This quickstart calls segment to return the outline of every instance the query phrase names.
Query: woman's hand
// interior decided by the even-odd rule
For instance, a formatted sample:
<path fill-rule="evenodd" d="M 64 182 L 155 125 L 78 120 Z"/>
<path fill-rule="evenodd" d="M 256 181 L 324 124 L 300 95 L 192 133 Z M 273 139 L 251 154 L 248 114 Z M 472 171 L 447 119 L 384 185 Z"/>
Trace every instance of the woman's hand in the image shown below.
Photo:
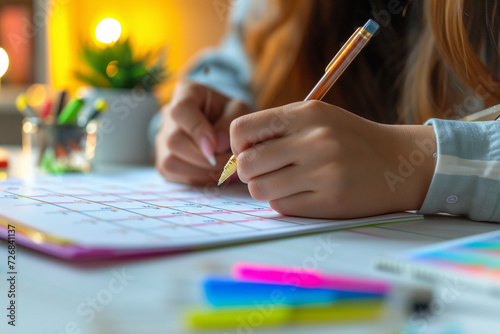
<path fill-rule="evenodd" d="M 383 125 L 366 120 L 342 109 L 319 101 L 310 101 L 292 104 L 282 107 L 258 112 L 238 118 L 231 125 L 231 147 L 238 160 L 238 175 L 243 182 L 247 183 L 251 194 L 255 199 L 268 201 L 273 209 L 283 214 L 322 218 L 353 218 L 398 211 L 419 209 L 425 197 L 434 172 L 434 159 L 433 154 L 436 150 L 436 140 L 432 126 Z"/>
<path fill-rule="evenodd" d="M 193 82 L 186 81 L 180 83 L 176 88 L 170 103 L 162 109 L 162 124 L 156 138 L 156 168 L 164 178 L 170 181 L 195 185 L 211 185 L 216 183 L 225 164 L 230 157 L 229 148 L 229 125 L 233 119 L 250 112 L 249 108 L 239 100 L 232 100 L 209 88 Z"/>

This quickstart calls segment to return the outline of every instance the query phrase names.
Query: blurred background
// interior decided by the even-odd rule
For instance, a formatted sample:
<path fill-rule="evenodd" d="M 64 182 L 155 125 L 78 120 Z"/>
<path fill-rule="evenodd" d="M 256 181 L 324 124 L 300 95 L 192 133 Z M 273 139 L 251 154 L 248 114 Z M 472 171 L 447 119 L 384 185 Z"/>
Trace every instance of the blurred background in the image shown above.
<path fill-rule="evenodd" d="M 162 49 L 165 56 L 163 61 L 169 75 L 156 90 L 161 103 L 167 101 L 174 77 L 193 55 L 203 48 L 217 43 L 225 30 L 226 20 L 231 10 L 231 0 L 145 0 L 141 1 L 123 0 L 0 0 L 0 145 L 21 145 L 22 116 L 16 109 L 16 96 L 25 92 L 29 98 L 29 104 L 36 110 L 43 105 L 51 91 L 66 90 L 73 95 L 81 87 L 87 85 L 75 76 L 75 71 L 88 71 L 88 64 L 82 61 L 81 50 L 83 46 L 99 49 L 111 45 L 117 41 L 129 40 L 134 55 L 143 56 L 150 52 L 157 54 Z"/>

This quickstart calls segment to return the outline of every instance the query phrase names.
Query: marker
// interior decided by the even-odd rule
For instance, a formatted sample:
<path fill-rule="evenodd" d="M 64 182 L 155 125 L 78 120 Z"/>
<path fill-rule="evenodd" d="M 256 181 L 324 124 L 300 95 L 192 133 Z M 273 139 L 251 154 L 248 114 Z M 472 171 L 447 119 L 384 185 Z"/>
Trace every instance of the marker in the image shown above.
<path fill-rule="evenodd" d="M 288 284 L 300 287 L 311 288 L 333 289 L 343 291 L 353 291 L 380 294 L 387 294 L 391 289 L 391 285 L 384 281 L 336 275 L 328 275 L 313 271 L 301 271 L 294 268 L 280 267 L 276 266 L 246 263 L 238 263 L 233 266 L 232 273 L 233 277 L 241 280 L 266 283 L 284 284 Z"/>
<path fill-rule="evenodd" d="M 41 156 L 40 162 L 39 163 L 39 167 L 43 172 L 47 173 L 51 173 L 53 170 L 53 166 L 55 162 L 56 158 L 55 152 L 54 152 L 53 148 L 46 148 Z"/>
<path fill-rule="evenodd" d="M 239 281 L 228 277 L 214 277 L 207 277 L 203 283 L 204 290 L 207 301 L 214 306 L 241 306 L 259 304 L 303 305 L 310 304 L 331 304 L 347 300 L 356 300 L 360 301 L 372 299 L 381 299 L 386 295 L 379 293 L 371 293 L 318 288 L 306 288 L 289 285 Z"/>
<path fill-rule="evenodd" d="M 54 114 L 53 112 L 54 118 L 57 118 L 61 113 L 66 103 L 67 91 L 63 90 L 62 90 L 59 95 L 57 101 L 54 106 Z"/>
<path fill-rule="evenodd" d="M 50 98 L 48 98 L 43 105 L 40 114 L 40 116 L 42 120 L 46 120 L 50 117 L 52 108 L 52 102 Z"/>
<path fill-rule="evenodd" d="M 83 100 L 79 98 L 75 98 L 68 103 L 61 112 L 57 118 L 57 124 L 62 125 L 72 125 L 76 124 L 77 117 L 80 110 L 84 104 Z"/>
<path fill-rule="evenodd" d="M 2 148 L 0 148 L 0 170 L 9 168 L 8 167 L 8 151 Z"/>
<path fill-rule="evenodd" d="M 384 307 L 384 303 L 378 300 L 362 301 L 344 301 L 333 305 L 323 306 L 311 306 L 295 307 L 275 305 L 271 310 L 269 306 L 256 305 L 246 308 L 223 308 L 212 310 L 201 310 L 193 311 L 188 315 L 186 320 L 191 327 L 200 329 L 221 328 L 235 328 L 239 326 L 243 323 L 259 319 L 259 326 L 280 325 L 298 323 L 331 322 L 341 323 L 373 320 L 378 319 L 383 315 Z"/>
<path fill-rule="evenodd" d="M 101 114 L 104 114 L 107 110 L 107 104 L 105 100 L 101 98 L 95 100 L 93 104 L 92 109 L 90 113 L 86 112 L 82 112 L 78 117 L 78 125 L 82 127 L 87 125 L 91 120 L 97 117 Z"/>
<path fill-rule="evenodd" d="M 22 93 L 17 96 L 16 101 L 16 107 L 20 113 L 27 117 L 38 117 L 38 115 L 28 104 L 28 100 L 26 94 Z"/>

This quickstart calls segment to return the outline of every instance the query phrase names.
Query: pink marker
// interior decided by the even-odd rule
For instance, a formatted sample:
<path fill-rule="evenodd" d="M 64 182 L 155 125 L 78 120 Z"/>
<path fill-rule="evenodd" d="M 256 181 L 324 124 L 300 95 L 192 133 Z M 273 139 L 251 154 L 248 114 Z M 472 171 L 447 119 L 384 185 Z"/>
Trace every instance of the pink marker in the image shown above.
<path fill-rule="evenodd" d="M 48 120 L 46 119 L 50 116 L 52 108 L 52 101 L 49 99 L 47 99 L 43 105 L 40 114 L 40 118 L 41 116 L 42 120 Z"/>
<path fill-rule="evenodd" d="M 238 263 L 233 266 L 232 271 L 233 277 L 241 280 L 265 283 L 284 284 L 307 288 L 317 288 L 330 289 L 344 291 L 351 291 L 384 294 L 388 293 L 391 287 L 389 283 L 378 280 L 357 278 L 345 276 L 322 274 L 316 271 L 302 270 L 300 268 L 284 267 L 247 263 Z"/>

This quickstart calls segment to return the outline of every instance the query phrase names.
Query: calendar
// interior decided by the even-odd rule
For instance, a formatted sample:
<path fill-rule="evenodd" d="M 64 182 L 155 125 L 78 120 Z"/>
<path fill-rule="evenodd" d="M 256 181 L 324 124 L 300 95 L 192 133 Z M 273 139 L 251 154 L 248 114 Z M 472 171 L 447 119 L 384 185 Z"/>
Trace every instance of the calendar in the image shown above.
<path fill-rule="evenodd" d="M 252 199 L 245 184 L 231 184 L 222 188 L 208 187 L 191 187 L 164 181 L 154 169 L 148 168 L 115 175 L 85 174 L 53 176 L 41 176 L 25 179 L 9 179 L 0 182 L 0 234 L 5 238 L 8 225 L 16 228 L 19 242 L 27 246 L 62 257 L 102 257 L 146 253 L 187 251 L 206 247 L 265 239 L 372 224 L 421 219 L 421 216 L 409 213 L 398 213 L 361 219 L 343 220 L 310 219 L 284 216 L 270 208 L 269 203 Z"/>

